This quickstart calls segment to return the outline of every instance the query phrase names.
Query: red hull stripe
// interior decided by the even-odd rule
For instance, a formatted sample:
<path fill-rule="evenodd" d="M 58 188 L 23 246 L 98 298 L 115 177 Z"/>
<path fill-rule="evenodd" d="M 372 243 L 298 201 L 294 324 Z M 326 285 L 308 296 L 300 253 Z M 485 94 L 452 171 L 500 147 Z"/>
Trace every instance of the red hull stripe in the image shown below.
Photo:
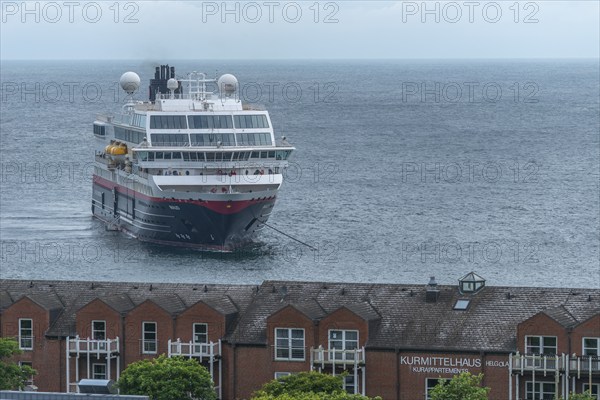
<path fill-rule="evenodd" d="M 190 200 L 161 198 L 148 196 L 144 194 L 125 187 L 96 175 L 93 175 L 93 183 L 110 190 L 116 189 L 116 191 L 129 197 L 138 198 L 153 202 L 159 202 L 178 203 L 191 204 L 209 209 L 220 214 L 228 215 L 237 213 L 254 204 L 263 203 L 276 197 L 274 196 L 252 200 L 230 201 L 232 200 L 224 201 Z"/>

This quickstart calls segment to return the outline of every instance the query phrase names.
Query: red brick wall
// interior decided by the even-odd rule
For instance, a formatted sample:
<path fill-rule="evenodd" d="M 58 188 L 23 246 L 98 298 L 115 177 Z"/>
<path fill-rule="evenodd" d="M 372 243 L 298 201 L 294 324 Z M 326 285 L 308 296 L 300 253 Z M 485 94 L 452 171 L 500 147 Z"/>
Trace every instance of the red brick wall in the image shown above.
<path fill-rule="evenodd" d="M 397 399 L 397 355 L 395 351 L 366 351 L 366 376 L 367 380 L 366 391 L 368 397 L 380 396 L 384 399 Z"/>
<path fill-rule="evenodd" d="M 403 352 L 399 353 L 400 361 L 400 398 L 408 400 L 425 399 L 426 378 L 437 378 L 441 377 L 450 379 L 461 370 L 467 370 L 473 374 L 478 374 L 483 372 L 481 355 L 473 354 L 442 352 Z M 433 358 L 442 358 L 435 360 Z"/>
<path fill-rule="evenodd" d="M 49 327 L 50 319 L 49 312 L 28 298 L 24 297 L 10 306 L 3 312 L 2 319 L 2 337 L 13 337 L 18 340 L 19 330 L 19 319 L 26 318 L 31 318 L 33 326 L 33 350 L 25 350 L 15 358 L 18 361 L 31 362 L 33 368 L 38 372 L 34 379 L 34 384 L 37 385 L 40 391 L 59 391 L 61 387 L 61 369 L 59 366 L 60 359 L 65 357 L 58 340 L 46 340 L 45 333 Z"/>
<path fill-rule="evenodd" d="M 184 342 L 188 342 L 193 340 L 193 323 L 206 323 L 208 331 L 208 341 L 216 342 L 224 336 L 226 331 L 226 324 L 225 317 L 204 303 L 200 302 L 190 307 L 177 317 L 176 324 L 175 335 L 170 339 L 175 340 L 180 339 Z"/>
<path fill-rule="evenodd" d="M 102 320 L 106 322 L 106 335 L 107 339 L 114 339 L 117 337 L 122 337 L 121 322 L 121 317 L 119 313 L 99 299 L 95 299 L 80 309 L 76 313 L 76 333 L 83 339 L 92 337 L 92 321 L 97 320 Z"/>
<path fill-rule="evenodd" d="M 327 349 L 328 347 L 329 330 L 359 330 L 359 348 L 365 345 L 368 339 L 368 323 L 360 317 L 349 310 L 342 307 L 321 320 L 319 324 L 318 332 L 319 344 Z"/>
<path fill-rule="evenodd" d="M 125 321 L 124 360 L 126 364 L 146 358 L 154 358 L 161 354 L 168 354 L 168 339 L 173 339 L 173 327 L 174 323 L 170 314 L 160 307 L 151 301 L 147 300 L 139 305 L 128 313 L 125 317 Z M 157 335 L 158 345 L 156 354 L 142 354 L 142 322 L 157 322 Z"/>
<path fill-rule="evenodd" d="M 575 327 L 571 333 L 571 354 L 574 353 L 578 355 L 583 355 L 583 337 L 591 337 L 600 338 L 600 315 L 595 315 L 597 316 L 591 318 L 586 321 Z"/>
<path fill-rule="evenodd" d="M 240 347 L 235 348 L 236 353 L 235 355 L 236 361 L 235 365 L 236 387 L 236 394 L 235 399 L 249 399 L 254 391 L 258 390 L 265 383 L 273 379 L 272 368 L 272 358 L 269 356 L 271 351 L 268 347 Z"/>
<path fill-rule="evenodd" d="M 519 352 L 525 353 L 525 336 L 557 336 L 557 353 L 560 354 L 564 353 L 569 354 L 569 342 L 567 332 L 565 328 L 553 319 L 543 313 L 539 313 L 517 325 L 517 347 Z"/>

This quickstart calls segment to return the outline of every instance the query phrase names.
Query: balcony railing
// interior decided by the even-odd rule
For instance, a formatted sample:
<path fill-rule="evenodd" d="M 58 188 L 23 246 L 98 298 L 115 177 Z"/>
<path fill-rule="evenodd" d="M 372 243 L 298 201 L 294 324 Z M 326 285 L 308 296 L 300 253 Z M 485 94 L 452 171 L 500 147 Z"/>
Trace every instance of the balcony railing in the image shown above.
<path fill-rule="evenodd" d="M 182 342 L 181 340 L 173 341 L 169 339 L 168 344 L 168 353 L 169 357 L 176 356 L 180 356 L 192 358 L 192 357 L 212 359 L 221 356 L 221 346 L 220 342 L 199 343 L 189 342 Z"/>
<path fill-rule="evenodd" d="M 575 374 L 579 375 L 588 373 L 593 374 L 600 373 L 600 357 L 594 356 L 554 355 L 525 355 L 517 353 L 512 355 L 510 364 L 511 372 L 521 373 L 526 372 L 534 372 L 553 373 Z"/>
<path fill-rule="evenodd" d="M 319 365 L 323 368 L 327 365 L 341 365 L 345 366 L 352 365 L 361 366 L 365 364 L 365 352 L 364 347 L 362 348 L 350 350 L 330 349 L 325 349 L 322 347 L 310 349 L 311 364 L 315 365 Z"/>
<path fill-rule="evenodd" d="M 68 338 L 68 345 L 69 353 L 82 354 L 109 355 L 119 353 L 120 349 L 118 337 L 114 339 L 91 339 L 87 338 L 83 339 L 78 336 L 74 338 Z"/>

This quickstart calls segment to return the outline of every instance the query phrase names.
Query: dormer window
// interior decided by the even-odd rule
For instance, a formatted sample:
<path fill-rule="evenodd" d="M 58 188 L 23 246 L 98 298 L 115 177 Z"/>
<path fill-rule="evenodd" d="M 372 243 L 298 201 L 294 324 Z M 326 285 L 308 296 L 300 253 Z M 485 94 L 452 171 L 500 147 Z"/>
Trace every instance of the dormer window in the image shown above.
<path fill-rule="evenodd" d="M 485 284 L 485 279 L 473 272 L 470 272 L 459 280 L 459 289 L 461 293 L 475 293 L 479 291 L 484 288 Z"/>

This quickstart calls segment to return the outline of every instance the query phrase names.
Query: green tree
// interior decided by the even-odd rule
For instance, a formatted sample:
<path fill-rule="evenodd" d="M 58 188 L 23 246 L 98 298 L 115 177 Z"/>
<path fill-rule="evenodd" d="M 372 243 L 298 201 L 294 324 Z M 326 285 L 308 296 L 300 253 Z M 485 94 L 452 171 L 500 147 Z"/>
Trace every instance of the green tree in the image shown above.
<path fill-rule="evenodd" d="M 302 393 L 274 395 L 269 395 L 265 394 L 253 397 L 252 400 L 381 400 L 381 398 L 377 397 L 373 399 L 360 395 L 353 395 L 340 391 L 339 392 L 331 393 L 330 394 L 321 392 L 321 393 L 308 392 Z"/>
<path fill-rule="evenodd" d="M 344 374 L 335 376 L 312 371 L 310 372 L 302 372 L 282 377 L 264 384 L 262 388 L 253 395 L 252 400 L 371 400 L 367 397 L 359 395 L 350 395 L 344 391 L 343 386 Z M 372 400 L 381 400 L 378 396 Z"/>
<path fill-rule="evenodd" d="M 31 376 L 36 374 L 35 370 L 28 366 L 19 365 L 11 359 L 15 355 L 21 354 L 23 352 L 19 349 L 18 342 L 12 338 L 0 338 L 0 390 L 10 390 L 23 389 Z"/>
<path fill-rule="evenodd" d="M 474 375 L 467 372 L 455 376 L 449 380 L 445 379 L 440 381 L 430 392 L 430 396 L 431 400 L 488 400 L 489 387 L 481 387 L 481 382 L 484 374 Z"/>
<path fill-rule="evenodd" d="M 278 396 L 284 394 L 315 393 L 319 393 L 332 394 L 338 392 L 343 392 L 343 375 L 339 375 L 335 376 L 314 371 L 309 372 L 302 372 L 282 377 L 266 383 L 259 391 L 255 393 L 256 396 L 267 395 Z"/>
<path fill-rule="evenodd" d="M 215 392 L 212 379 L 206 368 L 199 364 L 196 360 L 179 357 L 168 358 L 164 354 L 154 359 L 137 361 L 127 366 L 121 375 L 118 384 L 121 394 L 140 395 L 147 395 L 153 400 L 193 399 L 198 400 L 216 400 L 217 396 Z"/>
<path fill-rule="evenodd" d="M 592 395 L 590 391 L 586 391 L 586 392 L 578 394 L 570 393 L 569 396 L 569 400 L 596 400 L 597 398 L 593 395 Z M 558 399 L 560 400 L 564 399 L 562 397 Z"/>

